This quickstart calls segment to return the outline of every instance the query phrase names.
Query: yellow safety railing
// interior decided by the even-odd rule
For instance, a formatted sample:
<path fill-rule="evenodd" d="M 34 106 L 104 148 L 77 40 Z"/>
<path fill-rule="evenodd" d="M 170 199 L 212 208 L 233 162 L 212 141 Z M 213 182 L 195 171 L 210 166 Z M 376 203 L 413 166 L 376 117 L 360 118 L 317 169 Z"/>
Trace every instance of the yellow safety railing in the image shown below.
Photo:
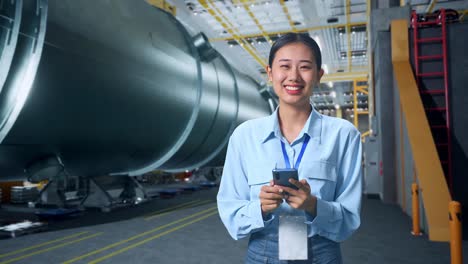
<path fill-rule="evenodd" d="M 361 141 L 364 142 L 365 138 L 369 136 L 370 136 L 371 132 L 370 130 L 367 131 L 361 134 Z"/>

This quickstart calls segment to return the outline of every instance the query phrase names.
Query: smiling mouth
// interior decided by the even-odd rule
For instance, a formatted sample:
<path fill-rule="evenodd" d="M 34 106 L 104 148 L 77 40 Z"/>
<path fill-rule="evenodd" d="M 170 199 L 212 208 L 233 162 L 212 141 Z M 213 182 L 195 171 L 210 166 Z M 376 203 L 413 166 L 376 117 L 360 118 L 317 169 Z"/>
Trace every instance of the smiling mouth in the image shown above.
<path fill-rule="evenodd" d="M 289 86 L 288 85 L 284 86 L 285 89 L 289 91 L 297 91 L 303 88 L 303 86 Z"/>

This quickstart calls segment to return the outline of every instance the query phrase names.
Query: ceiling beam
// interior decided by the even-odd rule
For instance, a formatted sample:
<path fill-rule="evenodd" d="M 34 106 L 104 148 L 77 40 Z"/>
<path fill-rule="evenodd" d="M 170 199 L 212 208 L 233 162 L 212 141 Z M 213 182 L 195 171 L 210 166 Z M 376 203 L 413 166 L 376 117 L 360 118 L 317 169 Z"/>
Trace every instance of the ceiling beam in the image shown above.
<path fill-rule="evenodd" d="M 280 3 L 282 7 L 283 11 L 287 18 L 293 32 L 297 32 L 297 29 L 294 24 L 294 20 L 293 22 L 292 20 L 287 7 L 284 0 L 280 0 Z"/>
<path fill-rule="evenodd" d="M 251 18 L 255 23 L 259 29 L 261 31 L 262 35 L 268 43 L 272 43 L 273 42 L 268 35 L 261 24 L 250 9 L 248 4 L 245 4 L 249 1 L 247 0 L 240 0 L 243 4 L 244 2 L 244 8 Z"/>
<path fill-rule="evenodd" d="M 338 28 L 347 27 L 348 25 L 348 24 L 336 24 L 334 25 L 324 25 L 297 29 L 296 32 L 301 33 L 311 31 L 316 31 L 324 29 L 334 28 Z M 220 38 L 212 38 L 208 39 L 212 42 L 219 41 L 227 41 L 234 40 L 234 38 L 232 37 L 222 37 Z M 261 37 L 264 35 L 260 34 L 256 33 L 257 34 L 250 34 L 238 35 L 239 37 L 244 38 L 252 38 Z M 274 31 L 266 32 L 268 35 L 272 35 L 285 34 L 291 31 L 281 30 L 283 31 Z M 352 22 L 354 23 L 349 23 L 349 25 L 350 26 L 365 26 L 367 22 Z"/>
<path fill-rule="evenodd" d="M 427 7 L 425 12 L 427 13 L 431 13 L 434 8 L 436 3 L 437 3 L 437 0 L 431 0 L 430 4 L 427 6 L 429 7 Z"/>
<path fill-rule="evenodd" d="M 212 0 L 199 0 L 199 2 L 212 17 L 226 29 L 242 47 L 264 68 L 266 67 L 266 63 L 258 54 L 257 50 L 244 38 L 240 36 L 233 30 L 233 26 L 230 22 L 228 18 L 226 18 L 223 14 L 215 5 Z M 211 9 L 208 5 L 208 2 L 212 7 Z"/>
<path fill-rule="evenodd" d="M 359 72 L 346 72 L 334 73 L 326 74 L 321 78 L 320 82 L 322 83 L 331 82 L 329 81 L 336 82 L 351 81 L 358 80 L 367 79 L 368 75 L 368 71 L 361 71 Z"/>
<path fill-rule="evenodd" d="M 346 8 L 345 6 L 346 12 L 346 26 L 347 44 L 347 51 L 348 67 L 348 71 L 351 72 L 352 71 L 351 44 L 351 36 L 350 29 L 351 31 L 350 20 L 350 8 L 351 2 L 350 0 L 346 0 Z"/>

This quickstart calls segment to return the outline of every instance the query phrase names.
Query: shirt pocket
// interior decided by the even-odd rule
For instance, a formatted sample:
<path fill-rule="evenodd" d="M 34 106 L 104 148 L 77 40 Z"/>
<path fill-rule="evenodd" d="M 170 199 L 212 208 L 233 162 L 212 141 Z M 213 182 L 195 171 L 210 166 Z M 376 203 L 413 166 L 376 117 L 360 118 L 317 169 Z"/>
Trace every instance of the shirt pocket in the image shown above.
<path fill-rule="evenodd" d="M 262 165 L 258 165 L 249 169 L 247 175 L 247 179 L 250 190 L 250 194 L 251 200 L 258 200 L 259 198 L 259 194 L 262 186 L 267 185 L 269 185 L 270 180 L 272 180 L 272 174 L 270 166 L 271 165 L 263 164 Z"/>
<path fill-rule="evenodd" d="M 305 178 L 310 186 L 312 194 L 321 199 L 327 201 L 334 201 L 335 197 L 336 186 L 337 178 L 336 165 L 325 161 L 313 161 L 301 164 L 301 169 L 299 173 L 301 178 Z"/>

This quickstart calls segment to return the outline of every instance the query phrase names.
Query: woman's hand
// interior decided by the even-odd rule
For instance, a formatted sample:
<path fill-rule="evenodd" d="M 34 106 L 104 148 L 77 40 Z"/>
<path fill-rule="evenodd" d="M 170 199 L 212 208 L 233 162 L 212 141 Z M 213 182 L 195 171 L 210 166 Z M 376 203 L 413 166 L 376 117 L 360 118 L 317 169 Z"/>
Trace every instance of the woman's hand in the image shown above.
<path fill-rule="evenodd" d="M 271 180 L 269 186 L 262 186 L 261 189 L 259 196 L 260 199 L 261 209 L 263 217 L 264 217 L 269 213 L 270 213 L 279 207 L 283 201 L 283 195 L 282 190 L 278 187 L 280 186 L 274 186 L 273 180 Z"/>
<path fill-rule="evenodd" d="M 283 186 L 274 186 L 279 188 L 286 202 L 292 207 L 296 209 L 306 210 L 305 211 L 314 216 L 316 215 L 316 210 L 317 198 L 311 194 L 311 190 L 310 186 L 305 179 L 298 181 L 294 179 L 289 179 L 289 182 L 295 185 L 299 189 L 297 190 Z"/>

